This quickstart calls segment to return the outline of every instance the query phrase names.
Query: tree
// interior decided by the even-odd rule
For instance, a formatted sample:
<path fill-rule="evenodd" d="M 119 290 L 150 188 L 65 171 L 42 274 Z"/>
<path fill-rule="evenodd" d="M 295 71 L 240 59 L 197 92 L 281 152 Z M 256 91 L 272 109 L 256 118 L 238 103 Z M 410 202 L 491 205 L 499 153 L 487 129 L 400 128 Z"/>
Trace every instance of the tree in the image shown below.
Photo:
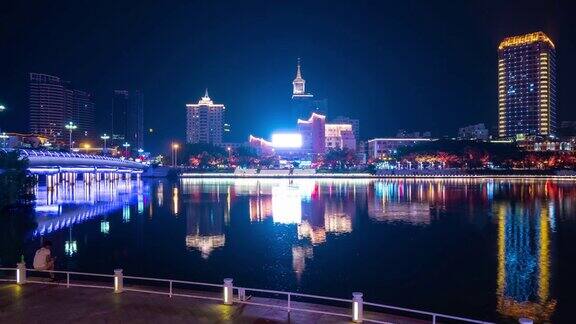
<path fill-rule="evenodd" d="M 356 165 L 356 160 L 355 155 L 353 151 L 347 148 L 335 148 L 337 149 L 332 149 L 325 153 L 323 160 L 323 165 L 333 170 L 338 169 L 342 169 L 351 167 Z"/>
<path fill-rule="evenodd" d="M 0 152 L 0 189 L 0 209 L 5 210 L 6 207 L 24 203 L 28 203 L 34 200 L 33 190 L 36 183 L 36 178 L 27 171 L 28 165 L 28 159 L 20 157 L 19 151 L 12 151 L 10 152 Z"/>

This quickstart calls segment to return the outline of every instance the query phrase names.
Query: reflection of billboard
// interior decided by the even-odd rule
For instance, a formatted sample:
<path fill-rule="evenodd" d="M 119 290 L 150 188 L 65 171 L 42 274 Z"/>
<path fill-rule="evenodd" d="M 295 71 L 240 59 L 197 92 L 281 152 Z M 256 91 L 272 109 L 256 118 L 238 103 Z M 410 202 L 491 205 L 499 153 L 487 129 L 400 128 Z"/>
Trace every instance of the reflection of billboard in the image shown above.
<path fill-rule="evenodd" d="M 302 215 L 301 202 L 301 196 L 297 187 L 286 186 L 272 187 L 272 209 L 274 222 L 285 224 L 300 224 Z"/>
<path fill-rule="evenodd" d="M 301 134 L 297 133 L 277 133 L 272 135 L 272 146 L 275 148 L 300 148 L 302 145 L 302 138 Z"/>

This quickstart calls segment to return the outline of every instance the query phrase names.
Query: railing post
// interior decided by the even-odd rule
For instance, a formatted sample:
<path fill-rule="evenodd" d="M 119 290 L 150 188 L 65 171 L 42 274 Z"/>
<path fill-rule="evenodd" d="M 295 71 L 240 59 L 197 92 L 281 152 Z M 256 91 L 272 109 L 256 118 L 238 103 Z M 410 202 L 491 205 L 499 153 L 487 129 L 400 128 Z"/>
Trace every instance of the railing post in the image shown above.
<path fill-rule="evenodd" d="M 223 288 L 223 303 L 226 305 L 232 305 L 233 303 L 233 279 L 229 278 L 227 278 L 222 281 L 224 281 Z"/>
<path fill-rule="evenodd" d="M 114 270 L 114 292 L 117 293 L 122 293 L 123 289 L 123 270 L 121 269 L 118 269 Z"/>
<path fill-rule="evenodd" d="M 245 301 L 246 299 L 246 297 L 245 288 L 238 288 L 238 299 L 241 301 Z"/>
<path fill-rule="evenodd" d="M 436 314 L 433 314 L 433 319 L 432 323 L 435 324 L 436 324 Z"/>
<path fill-rule="evenodd" d="M 67 281 L 66 286 L 68 289 L 70 285 L 70 273 L 66 273 L 67 277 Z"/>
<path fill-rule="evenodd" d="M 528 318 L 519 318 L 519 323 L 522 324 L 533 324 L 533 320 Z"/>
<path fill-rule="evenodd" d="M 17 263 L 16 276 L 16 283 L 20 285 L 25 284 L 27 280 L 26 275 L 26 267 L 25 262 L 19 262 L 21 263 Z"/>
<path fill-rule="evenodd" d="M 169 286 L 169 296 L 171 299 L 173 292 L 173 283 L 170 279 Z"/>
<path fill-rule="evenodd" d="M 356 323 L 361 323 L 363 320 L 363 294 L 359 292 L 354 292 L 353 294 L 352 305 L 353 309 L 352 310 L 352 321 Z"/>
<path fill-rule="evenodd" d="M 292 294 L 288 293 L 288 303 L 287 312 L 290 313 L 291 311 L 291 295 Z"/>

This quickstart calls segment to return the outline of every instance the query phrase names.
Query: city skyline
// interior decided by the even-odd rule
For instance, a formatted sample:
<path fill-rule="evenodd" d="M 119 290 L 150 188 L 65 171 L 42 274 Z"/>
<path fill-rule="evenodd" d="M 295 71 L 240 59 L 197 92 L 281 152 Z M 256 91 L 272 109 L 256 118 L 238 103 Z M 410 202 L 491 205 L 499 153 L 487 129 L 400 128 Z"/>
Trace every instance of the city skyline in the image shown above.
<path fill-rule="evenodd" d="M 145 129 L 155 129 L 150 141 L 151 145 L 164 145 L 172 139 L 185 140 L 184 123 L 179 127 L 172 127 L 185 118 L 181 106 L 196 99 L 198 92 L 207 87 L 218 93 L 218 101 L 227 104 L 234 141 L 244 141 L 249 133 L 266 134 L 293 122 L 284 112 L 288 112 L 295 60 L 300 56 L 305 64 L 307 86 L 316 97 L 330 98 L 330 116 L 342 115 L 360 119 L 363 126 L 362 138 L 392 135 L 402 128 L 411 131 L 432 130 L 435 135 L 454 135 L 459 127 L 479 123 L 494 127 L 497 120 L 497 81 L 494 76 L 497 69 L 496 46 L 506 37 L 542 30 L 554 40 L 558 49 L 558 121 L 575 119 L 571 105 L 570 80 L 566 78 L 576 69 L 570 58 L 574 49 L 573 32 L 566 28 L 566 10 L 560 10 L 560 4 L 547 5 L 534 2 L 511 2 L 499 7 L 489 4 L 436 5 L 438 10 L 445 6 L 449 13 L 428 12 L 426 3 L 395 5 L 399 19 L 375 19 L 377 14 L 387 16 L 384 5 L 357 5 L 345 26 L 351 30 L 347 33 L 339 31 L 333 36 L 325 30 L 336 25 L 336 19 L 351 7 L 349 3 L 330 6 L 333 19 L 322 14 L 320 4 L 307 4 L 301 11 L 288 7 L 269 8 L 269 16 L 278 18 L 279 22 L 271 23 L 271 32 L 256 33 L 255 49 L 243 49 L 238 46 L 248 43 L 247 38 L 261 22 L 249 20 L 236 41 L 222 28 L 198 36 L 187 45 L 160 41 L 165 35 L 171 41 L 200 22 L 205 19 L 196 15 L 197 23 L 185 24 L 182 15 L 198 8 L 218 17 L 234 10 L 234 4 L 218 8 L 208 4 L 182 5 L 180 13 L 171 10 L 163 13 L 180 24 L 179 28 L 169 25 L 153 34 L 147 44 L 126 42 L 147 28 L 145 23 L 139 23 L 119 37 L 90 29 L 96 24 L 93 17 L 81 25 L 89 31 L 86 40 L 62 53 L 53 50 L 21 56 L 3 52 L 4 62 L 16 63 L 0 79 L 0 101 L 8 107 L 4 118 L 13 120 L 14 131 L 26 130 L 27 121 L 19 112 L 23 110 L 20 92 L 24 92 L 20 79 L 30 71 L 52 73 L 79 84 L 81 88 L 93 93 L 99 112 L 111 111 L 110 100 L 105 95 L 118 88 L 142 88 L 147 94 Z M 102 52 L 82 57 L 89 61 L 73 71 L 63 63 L 64 57 L 82 52 L 82 48 L 91 48 L 98 44 L 111 44 Z M 15 54 L 26 52 L 44 20 L 40 19 L 29 27 L 14 45 Z M 27 17 L 44 9 L 48 17 L 56 9 L 39 6 L 28 11 L 15 4 L 7 21 Z M 228 44 L 232 50 L 208 56 L 197 52 L 186 58 L 189 47 L 204 44 L 215 50 Z M 284 22 L 299 16 L 301 22 L 293 27 L 294 36 L 285 34 L 280 40 L 273 40 L 272 33 L 285 31 Z M 253 15 L 245 9 L 230 17 L 232 26 Z M 78 34 L 55 25 L 53 31 L 61 31 L 64 41 Z M 431 37 L 418 36 L 431 20 L 438 23 L 427 33 Z M 262 53 L 255 52 L 265 40 L 271 41 L 269 52 Z M 480 17 L 464 22 L 462 17 L 473 9 Z M 111 8 L 96 7 L 94 17 L 100 17 Z M 407 14 L 413 10 L 422 23 L 415 24 Z M 145 18 L 155 8 L 145 7 L 138 12 Z M 164 53 L 173 59 L 165 60 L 153 53 Z M 510 17 L 520 6 L 524 10 L 515 17 Z M 117 27 L 123 27 L 126 22 L 110 21 Z M 366 21 L 367 27 L 360 27 L 358 21 Z M 98 114 L 99 126 L 103 124 L 102 114 Z M 105 69 L 104 77 L 95 71 Z M 281 51 L 288 43 L 290 50 Z M 72 4 L 71 12 L 79 9 Z M 452 29 L 458 24 L 460 30 Z"/>

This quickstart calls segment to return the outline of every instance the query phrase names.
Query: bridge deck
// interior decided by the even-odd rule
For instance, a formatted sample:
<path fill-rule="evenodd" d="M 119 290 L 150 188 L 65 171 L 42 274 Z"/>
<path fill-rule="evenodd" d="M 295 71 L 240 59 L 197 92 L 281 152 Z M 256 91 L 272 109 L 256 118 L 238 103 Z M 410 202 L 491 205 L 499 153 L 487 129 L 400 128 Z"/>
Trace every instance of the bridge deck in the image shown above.
<path fill-rule="evenodd" d="M 0 284 L 0 323 L 53 322 L 76 322 L 80 323 L 105 322 L 155 323 L 174 322 L 211 323 L 222 322 L 245 323 L 351 323 L 349 318 L 301 312 L 293 312 L 289 315 L 283 310 L 259 306 L 241 305 L 225 306 L 217 302 L 191 298 L 173 297 L 134 292 L 125 292 L 116 295 L 110 290 L 89 288 L 57 286 L 44 284 L 27 284 L 23 286 L 12 284 Z M 423 323 L 425 322 L 396 316 L 366 312 L 365 317 L 393 323 Z M 346 313 L 347 310 L 335 307 L 300 303 L 294 303 L 294 306 L 330 312 Z M 274 299 L 254 298 L 254 302 L 274 303 Z M 206 295 L 211 293 L 198 293 Z"/>

